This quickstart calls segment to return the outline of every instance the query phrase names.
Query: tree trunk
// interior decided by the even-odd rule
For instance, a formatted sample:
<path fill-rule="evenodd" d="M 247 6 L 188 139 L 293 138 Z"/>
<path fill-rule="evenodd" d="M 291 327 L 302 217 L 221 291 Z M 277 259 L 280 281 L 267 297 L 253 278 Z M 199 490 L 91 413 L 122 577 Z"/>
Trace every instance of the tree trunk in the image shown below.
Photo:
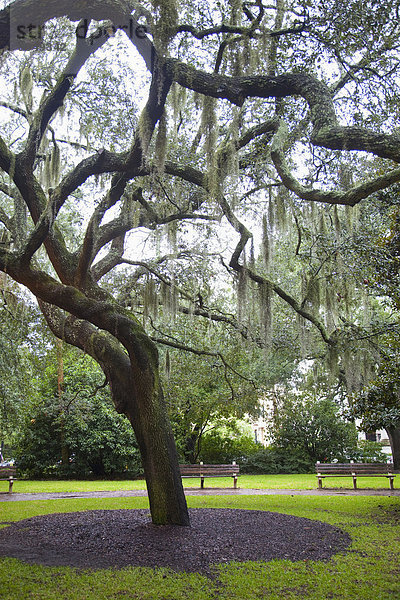
<path fill-rule="evenodd" d="M 393 427 L 385 427 L 388 434 L 392 452 L 394 467 L 395 470 L 400 470 L 400 427 L 395 428 Z"/>
<path fill-rule="evenodd" d="M 73 317 L 67 317 L 55 307 L 40 301 L 40 307 L 52 331 L 67 342 L 85 351 L 97 361 L 107 378 L 116 410 L 127 416 L 134 430 L 138 444 L 145 474 L 153 524 L 163 525 L 170 524 L 185 526 L 190 525 L 188 511 L 180 474 L 178 456 L 159 379 L 157 358 L 151 340 L 143 338 L 141 346 L 142 354 L 140 361 L 134 356 L 129 357 L 125 349 L 114 336 L 99 330 L 90 323 Z"/>
<path fill-rule="evenodd" d="M 141 373 L 134 378 L 133 388 L 135 392 L 133 396 L 128 387 L 124 392 L 124 412 L 129 419 L 135 432 L 140 452 L 145 475 L 153 524 L 164 524 L 189 525 L 189 518 L 179 468 L 178 456 L 161 387 L 158 381 L 158 374 L 153 382 L 153 374 Z M 138 391 L 138 382 L 141 389 Z"/>

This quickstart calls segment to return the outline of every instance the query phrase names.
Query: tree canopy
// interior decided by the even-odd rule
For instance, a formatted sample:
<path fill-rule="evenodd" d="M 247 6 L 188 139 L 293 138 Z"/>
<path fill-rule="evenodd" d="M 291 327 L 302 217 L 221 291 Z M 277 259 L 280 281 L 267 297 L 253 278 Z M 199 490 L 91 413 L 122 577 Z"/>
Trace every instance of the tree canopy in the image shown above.
<path fill-rule="evenodd" d="M 322 357 L 328 347 L 330 360 L 353 376 L 360 354 L 349 353 L 348 336 L 370 303 L 360 271 L 347 262 L 347 252 L 369 197 L 400 182 L 400 138 L 398 134 L 399 3 L 330 0 L 323 3 L 293 0 L 266 5 L 260 0 L 250 2 L 157 1 L 138 3 L 127 0 L 71 1 L 66 5 L 52 1 L 14 0 L 0 12 L 0 39 L 2 74 L 0 161 L 1 224 L 0 269 L 32 292 L 54 334 L 91 355 L 107 376 L 116 410 L 127 415 L 136 433 L 144 467 L 154 523 L 189 523 L 175 447 L 160 383 L 157 343 L 198 353 L 189 336 L 177 340 L 168 330 L 177 314 L 223 324 L 243 340 L 265 350 L 266 359 L 277 352 Z M 223 353 L 209 346 L 201 350 L 225 365 Z M 237 309 L 232 309 L 232 290 L 236 287 Z"/>

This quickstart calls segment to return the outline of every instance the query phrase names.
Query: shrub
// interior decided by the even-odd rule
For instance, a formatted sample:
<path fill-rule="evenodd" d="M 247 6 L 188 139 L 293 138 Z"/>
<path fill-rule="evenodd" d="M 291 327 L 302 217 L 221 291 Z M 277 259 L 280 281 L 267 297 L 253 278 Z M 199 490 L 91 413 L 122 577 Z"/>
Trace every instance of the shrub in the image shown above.
<path fill-rule="evenodd" d="M 382 447 L 380 443 L 367 440 L 363 440 L 358 442 L 358 447 L 351 455 L 351 459 L 357 462 L 387 462 L 388 455 L 383 452 Z"/>
<path fill-rule="evenodd" d="M 54 402 L 37 408 L 33 416 L 26 423 L 16 454 L 16 463 L 20 472 L 32 478 L 53 477 L 71 478 L 96 476 L 97 477 L 134 477 L 141 473 L 140 459 L 133 430 L 125 417 L 116 413 L 110 401 L 94 397 L 90 403 L 85 403 L 67 412 L 61 412 Z M 62 460 L 63 448 L 67 455 L 67 460 Z"/>
<path fill-rule="evenodd" d="M 258 451 L 247 457 L 240 465 L 242 472 L 252 474 L 280 474 L 303 473 L 308 473 L 313 471 L 314 465 L 310 458 L 298 451 L 289 451 L 279 448 L 271 446 Z"/>
<path fill-rule="evenodd" d="M 221 433 L 220 431 L 216 430 L 203 435 L 199 459 L 205 463 L 212 464 L 225 464 L 235 461 L 241 464 L 250 456 L 260 449 L 260 445 L 256 443 L 250 435 L 244 434 L 238 435 Z"/>

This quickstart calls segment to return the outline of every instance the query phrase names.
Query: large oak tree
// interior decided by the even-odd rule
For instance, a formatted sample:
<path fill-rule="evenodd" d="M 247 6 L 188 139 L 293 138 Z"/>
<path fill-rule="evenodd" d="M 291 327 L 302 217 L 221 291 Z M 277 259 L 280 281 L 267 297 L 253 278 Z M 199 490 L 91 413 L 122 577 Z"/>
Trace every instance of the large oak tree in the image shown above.
<path fill-rule="evenodd" d="M 247 339 L 252 336 L 239 310 L 238 320 L 205 307 L 202 293 L 189 295 L 159 270 L 164 257 L 146 263 L 138 250 L 132 259 L 127 241 L 129 232 L 138 229 L 156 230 L 179 223 L 207 223 L 208 236 L 222 225 L 231 227 L 229 263 L 222 268 L 236 275 L 243 302 L 248 282 L 259 288 L 264 315 L 264 345 L 268 343 L 269 302 L 272 294 L 282 301 L 304 322 L 312 325 L 326 346 L 334 349 L 338 342 L 338 329 L 323 310 L 314 310 L 305 292 L 301 297 L 275 277 L 268 267 L 268 224 L 264 215 L 264 265 L 252 259 L 252 234 L 242 206 L 253 205 L 252 222 L 261 225 L 267 204 L 265 190 L 276 205 L 286 195 L 301 213 L 305 206 L 354 207 L 370 195 L 399 181 L 400 141 L 395 114 L 391 114 L 398 70 L 398 3 L 380 6 L 373 2 L 331 0 L 320 7 L 294 1 L 267 6 L 260 0 L 249 2 L 146 2 L 142 5 L 126 0 L 76 0 L 65 4 L 51 0 L 14 0 L 0 14 L 0 43 L 8 80 L 21 83 L 14 101 L 11 89 L 4 90 L 0 152 L 3 240 L 0 250 L 0 269 L 33 292 L 54 334 L 91 355 L 107 376 L 116 410 L 127 415 L 135 431 L 146 476 L 153 523 L 189 524 L 175 446 L 161 390 L 157 346 L 120 296 L 107 285 L 107 276 L 121 263 L 134 269 L 129 285 L 139 287 L 140 275 L 149 274 L 170 291 L 159 303 L 175 304 L 177 295 L 188 303 L 180 312 L 226 322 Z M 68 139 L 59 116 L 65 106 L 70 107 L 68 129 L 75 131 L 78 112 L 85 123 L 85 102 L 79 94 L 98 53 L 109 65 L 109 79 L 95 82 L 107 91 L 108 113 L 103 131 L 116 133 L 112 143 L 98 134 L 97 143 Z M 144 81 L 142 70 L 148 71 L 147 97 L 140 112 L 122 104 L 113 70 L 114 34 L 117 27 L 123 28 L 115 37 L 136 53 L 118 80 Z M 73 50 L 57 55 L 45 24 L 65 24 L 64 17 L 75 23 L 76 36 L 59 26 L 57 35 L 75 44 Z M 77 212 L 90 209 L 82 236 L 66 227 L 63 210 L 73 197 Z M 348 175 L 349 156 L 354 152 L 380 160 L 378 172 L 364 157 L 364 168 Z M 38 67 L 37 53 L 43 37 L 53 61 L 45 73 Z M 298 236 L 296 255 L 304 241 L 305 230 L 294 213 Z M 98 176 L 108 185 L 101 195 L 93 180 Z M 172 259 L 183 257 L 177 246 Z M 92 104 L 86 109 L 97 118 Z M 105 107 L 98 95 L 99 112 Z"/>

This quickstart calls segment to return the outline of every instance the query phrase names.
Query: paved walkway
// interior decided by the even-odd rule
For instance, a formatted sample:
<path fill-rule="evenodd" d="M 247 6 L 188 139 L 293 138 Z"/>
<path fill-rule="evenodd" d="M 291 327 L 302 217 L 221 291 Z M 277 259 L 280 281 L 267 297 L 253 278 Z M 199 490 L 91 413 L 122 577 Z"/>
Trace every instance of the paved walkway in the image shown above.
<path fill-rule="evenodd" d="M 356 490 L 350 489 L 334 489 L 326 488 L 321 490 L 317 489 L 309 490 L 271 489 L 254 489 L 208 488 L 202 490 L 198 488 L 186 488 L 184 493 L 188 496 L 209 496 L 232 495 L 284 495 L 294 496 L 298 495 L 303 496 L 395 496 L 400 497 L 400 489 L 391 490 L 389 489 L 362 489 Z M 147 497 L 147 490 L 121 490 L 119 491 L 104 491 L 61 493 L 0 493 L 0 502 L 59 499 L 94 498 L 137 497 Z"/>

